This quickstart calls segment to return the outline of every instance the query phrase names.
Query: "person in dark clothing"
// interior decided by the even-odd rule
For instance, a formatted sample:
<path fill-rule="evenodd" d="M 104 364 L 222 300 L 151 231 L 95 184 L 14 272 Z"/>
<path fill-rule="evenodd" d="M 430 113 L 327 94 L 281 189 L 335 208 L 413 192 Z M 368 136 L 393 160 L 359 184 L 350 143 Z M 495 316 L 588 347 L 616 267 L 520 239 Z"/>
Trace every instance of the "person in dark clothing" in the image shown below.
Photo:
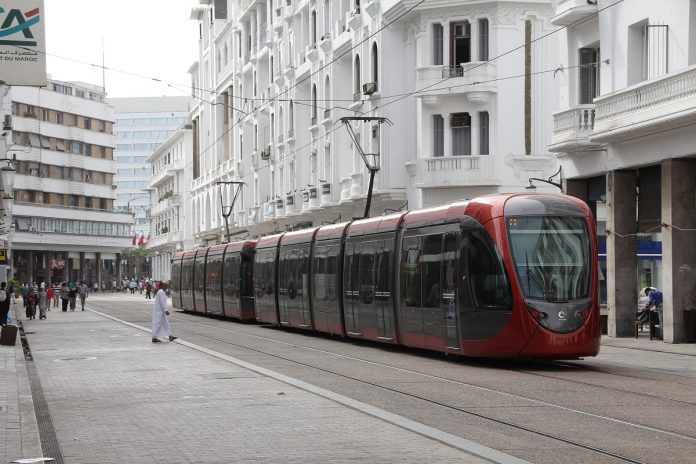
<path fill-rule="evenodd" d="M 62 282 L 61 284 L 60 291 L 60 295 L 62 306 L 62 311 L 67 313 L 69 300 L 69 295 L 68 288 L 66 282 Z"/>
<path fill-rule="evenodd" d="M 7 325 L 7 316 L 9 312 L 11 298 L 9 293 L 6 289 L 6 282 L 2 282 L 0 285 L 0 325 Z"/>

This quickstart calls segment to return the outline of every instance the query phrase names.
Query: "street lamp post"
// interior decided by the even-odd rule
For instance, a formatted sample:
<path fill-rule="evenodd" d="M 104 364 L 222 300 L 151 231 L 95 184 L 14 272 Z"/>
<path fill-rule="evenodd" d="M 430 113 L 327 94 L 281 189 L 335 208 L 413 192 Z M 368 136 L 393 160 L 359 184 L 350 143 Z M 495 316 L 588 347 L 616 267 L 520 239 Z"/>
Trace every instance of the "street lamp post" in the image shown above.
<path fill-rule="evenodd" d="M 244 182 L 238 181 L 217 181 L 216 184 L 220 186 L 223 185 L 236 185 L 237 187 L 235 194 L 233 198 L 232 203 L 229 207 L 226 207 L 223 202 L 222 187 L 219 188 L 220 201 L 221 211 L 223 217 L 225 221 L 226 231 L 226 243 L 228 243 L 230 235 L 229 224 L 228 218 L 233 213 L 233 208 L 235 204 L 242 187 L 246 185 Z"/>
<path fill-rule="evenodd" d="M 364 218 L 369 218 L 375 174 L 381 169 L 380 160 L 380 131 L 382 123 L 392 124 L 389 119 L 382 117 L 344 117 L 339 120 L 347 127 L 350 136 L 362 159 L 370 173 L 370 177 L 365 207 Z M 373 147 L 373 153 L 365 153 L 357 136 L 355 133 L 351 124 L 354 121 L 365 123 L 370 126 L 372 122 L 377 122 L 376 127 L 369 127 L 373 130 L 373 138 L 377 140 Z"/>
<path fill-rule="evenodd" d="M 529 185 L 524 188 L 530 190 L 535 190 L 536 186 L 532 183 L 535 181 L 544 183 L 552 185 L 558 188 L 563 194 L 562 175 L 562 167 L 559 167 L 559 169 L 556 173 L 552 175 L 547 179 L 532 177 L 528 179 Z M 556 176 L 560 176 L 559 178 L 560 182 L 555 182 L 551 180 Z"/>

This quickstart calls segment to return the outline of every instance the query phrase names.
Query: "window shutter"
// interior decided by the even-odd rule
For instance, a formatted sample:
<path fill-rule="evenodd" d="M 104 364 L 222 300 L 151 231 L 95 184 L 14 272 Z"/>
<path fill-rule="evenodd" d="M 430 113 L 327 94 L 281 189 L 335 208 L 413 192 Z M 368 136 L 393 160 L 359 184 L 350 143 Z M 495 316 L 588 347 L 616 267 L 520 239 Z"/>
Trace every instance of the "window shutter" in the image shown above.
<path fill-rule="evenodd" d="M 436 157 L 444 156 L 444 118 L 440 115 L 433 115 L 433 132 L 434 140 L 433 155 Z"/>
<path fill-rule="evenodd" d="M 443 26 L 438 23 L 433 24 L 433 65 L 443 65 Z"/>

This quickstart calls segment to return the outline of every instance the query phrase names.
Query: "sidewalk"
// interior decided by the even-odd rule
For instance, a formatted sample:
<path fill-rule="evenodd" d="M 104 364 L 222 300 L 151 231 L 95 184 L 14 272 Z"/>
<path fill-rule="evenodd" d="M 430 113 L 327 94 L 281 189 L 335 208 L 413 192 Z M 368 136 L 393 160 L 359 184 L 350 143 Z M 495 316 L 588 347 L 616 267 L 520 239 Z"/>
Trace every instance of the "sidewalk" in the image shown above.
<path fill-rule="evenodd" d="M 332 462 L 427 462 L 436 457 L 438 462 L 465 463 L 485 462 L 478 457 L 380 418 L 380 410 L 361 411 L 359 402 L 353 401 L 349 407 L 341 403 L 340 394 L 328 400 L 317 388 L 291 385 L 293 380 L 256 366 L 213 352 L 182 340 L 153 344 L 149 332 L 91 311 L 65 313 L 54 310 L 48 313 L 48 320 L 23 321 L 33 359 L 30 371 L 35 371 L 51 418 L 39 417 L 42 439 L 46 440 L 46 418 L 61 450 L 56 462 L 79 463 L 165 462 L 170 463 L 290 462 L 297 463 Z M 22 419 L 13 411 L 5 425 L 5 435 L 0 441 L 5 461 L 42 455 L 38 443 L 37 422 L 23 419 L 26 411 L 22 409 Z M 3 347 L 17 365 L 3 377 L 3 386 L 8 383 L 8 403 L 21 403 L 30 390 L 20 344 L 15 347 Z M 521 462 L 499 452 L 499 462 Z M 495 452 L 469 441 L 474 450 Z M 16 444 L 19 435 L 31 446 L 21 447 Z"/>
<path fill-rule="evenodd" d="M 41 457 L 42 453 L 38 429 L 22 345 L 18 334 L 16 346 L 0 346 L 0 462 L 5 463 L 21 457 Z M 13 319 L 16 321 L 20 309 L 23 309 L 21 303 L 10 308 Z"/>

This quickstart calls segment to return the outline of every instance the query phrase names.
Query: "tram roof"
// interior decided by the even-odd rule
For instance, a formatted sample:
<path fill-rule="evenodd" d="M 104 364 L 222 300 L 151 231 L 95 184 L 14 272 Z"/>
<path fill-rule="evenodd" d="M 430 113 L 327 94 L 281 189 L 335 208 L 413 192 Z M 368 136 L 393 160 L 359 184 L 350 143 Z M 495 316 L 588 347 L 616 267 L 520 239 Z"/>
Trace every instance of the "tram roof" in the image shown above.
<path fill-rule="evenodd" d="M 281 239 L 285 232 L 281 233 L 275 234 L 263 237 L 259 239 L 256 245 L 256 250 L 260 249 L 267 248 L 277 247 Z"/>
<path fill-rule="evenodd" d="M 407 213 L 403 212 L 399 212 L 388 215 L 358 220 L 355 221 L 350 224 L 347 236 L 350 237 L 389 232 L 393 232 L 397 230 L 402 222 L 403 218 Z"/>
<path fill-rule="evenodd" d="M 318 242 L 324 240 L 341 239 L 348 226 L 352 223 L 348 222 L 336 224 L 330 224 L 320 227 L 314 239 Z"/>
<path fill-rule="evenodd" d="M 319 228 L 315 227 L 313 228 L 304 229 L 296 231 L 288 232 L 283 235 L 281 239 L 281 246 L 293 244 L 297 244 L 310 243 L 313 239 L 316 233 Z"/>

